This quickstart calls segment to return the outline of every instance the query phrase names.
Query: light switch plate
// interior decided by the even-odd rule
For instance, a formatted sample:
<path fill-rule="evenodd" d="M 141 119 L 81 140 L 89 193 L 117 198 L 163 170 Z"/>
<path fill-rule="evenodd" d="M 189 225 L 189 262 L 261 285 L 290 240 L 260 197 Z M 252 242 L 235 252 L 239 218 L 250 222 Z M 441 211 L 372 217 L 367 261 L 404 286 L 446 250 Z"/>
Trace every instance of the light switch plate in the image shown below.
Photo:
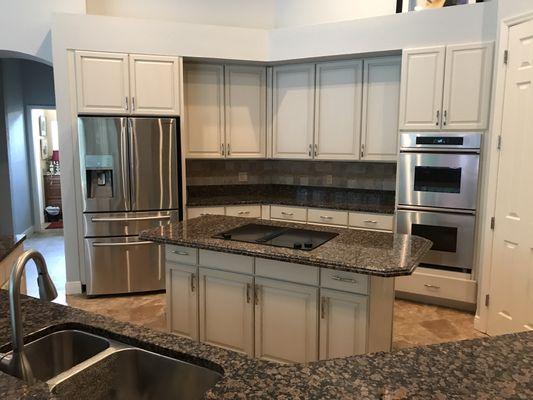
<path fill-rule="evenodd" d="M 247 172 L 239 172 L 238 177 L 238 181 L 241 182 L 246 182 L 248 181 L 248 177 Z"/>

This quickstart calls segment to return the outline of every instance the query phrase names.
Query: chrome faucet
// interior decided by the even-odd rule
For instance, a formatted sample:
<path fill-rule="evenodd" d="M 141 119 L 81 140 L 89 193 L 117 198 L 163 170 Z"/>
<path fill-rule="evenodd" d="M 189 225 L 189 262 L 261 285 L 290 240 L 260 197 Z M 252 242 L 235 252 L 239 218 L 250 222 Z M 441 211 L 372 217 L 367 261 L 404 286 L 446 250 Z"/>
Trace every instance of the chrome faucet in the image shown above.
<path fill-rule="evenodd" d="M 45 260 L 41 253 L 34 250 L 28 250 L 21 255 L 13 266 L 10 276 L 9 287 L 10 316 L 12 335 L 12 350 L 11 359 L 3 358 L 0 367 L 8 373 L 24 380 L 30 384 L 34 383 L 35 381 L 32 371 L 24 351 L 24 341 L 20 301 L 20 291 L 21 283 L 26 264 L 29 260 L 33 260 L 37 267 L 38 273 L 38 277 L 37 281 L 39 289 L 39 299 L 51 301 L 57 297 L 57 291 L 49 275 Z"/>

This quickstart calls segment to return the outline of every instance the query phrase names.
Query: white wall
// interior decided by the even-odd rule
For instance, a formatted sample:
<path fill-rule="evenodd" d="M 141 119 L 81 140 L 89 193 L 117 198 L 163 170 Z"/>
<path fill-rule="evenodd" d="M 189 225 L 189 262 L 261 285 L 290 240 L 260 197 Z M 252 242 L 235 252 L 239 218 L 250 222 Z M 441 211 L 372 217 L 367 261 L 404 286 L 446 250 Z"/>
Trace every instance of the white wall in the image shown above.
<path fill-rule="evenodd" d="M 269 29 L 281 27 L 326 23 L 391 14 L 395 14 L 396 0 L 262 0 L 154 0 L 150 1 L 138 0 L 87 0 L 87 13 L 91 14 L 124 17 L 149 18 L 201 24 L 209 24 Z"/>
<path fill-rule="evenodd" d="M 0 52 L 9 52 L 22 53 L 26 55 L 30 58 L 36 58 L 51 63 L 52 59 L 51 40 L 50 34 L 52 13 L 56 12 L 71 13 L 85 13 L 85 0 L 0 0 Z"/>

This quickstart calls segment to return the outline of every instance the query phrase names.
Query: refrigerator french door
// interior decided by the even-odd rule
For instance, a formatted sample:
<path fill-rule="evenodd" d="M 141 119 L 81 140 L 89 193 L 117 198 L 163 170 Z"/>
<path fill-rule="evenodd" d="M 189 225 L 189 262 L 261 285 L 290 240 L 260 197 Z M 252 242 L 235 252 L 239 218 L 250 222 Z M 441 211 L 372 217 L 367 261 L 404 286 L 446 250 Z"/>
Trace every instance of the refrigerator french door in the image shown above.
<path fill-rule="evenodd" d="M 139 241 L 138 234 L 142 230 L 168 223 L 172 219 L 180 219 L 182 214 L 180 199 L 181 194 L 178 125 L 176 119 L 170 118 L 79 117 L 78 122 L 79 128 L 81 169 L 82 173 L 84 245 L 87 295 L 97 295 L 161 290 L 165 288 L 164 259 L 161 245 L 149 242 Z"/>

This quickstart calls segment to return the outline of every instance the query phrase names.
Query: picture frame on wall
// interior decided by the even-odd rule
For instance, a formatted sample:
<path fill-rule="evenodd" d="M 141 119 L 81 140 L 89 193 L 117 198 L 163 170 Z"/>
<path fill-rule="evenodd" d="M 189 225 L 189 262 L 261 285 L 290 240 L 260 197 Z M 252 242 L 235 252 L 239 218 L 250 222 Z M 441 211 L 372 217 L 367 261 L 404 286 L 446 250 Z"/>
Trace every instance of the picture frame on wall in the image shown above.
<path fill-rule="evenodd" d="M 48 141 L 46 137 L 41 137 L 40 144 L 41 156 L 41 160 L 47 160 L 48 158 Z"/>
<path fill-rule="evenodd" d="M 46 119 L 43 115 L 39 116 L 39 132 L 41 137 L 46 137 L 47 133 L 46 126 Z"/>
<path fill-rule="evenodd" d="M 484 0 L 397 0 L 397 13 L 403 12 L 416 11 L 420 11 L 428 9 L 435 9 L 452 6 L 472 4 L 484 2 Z"/>

